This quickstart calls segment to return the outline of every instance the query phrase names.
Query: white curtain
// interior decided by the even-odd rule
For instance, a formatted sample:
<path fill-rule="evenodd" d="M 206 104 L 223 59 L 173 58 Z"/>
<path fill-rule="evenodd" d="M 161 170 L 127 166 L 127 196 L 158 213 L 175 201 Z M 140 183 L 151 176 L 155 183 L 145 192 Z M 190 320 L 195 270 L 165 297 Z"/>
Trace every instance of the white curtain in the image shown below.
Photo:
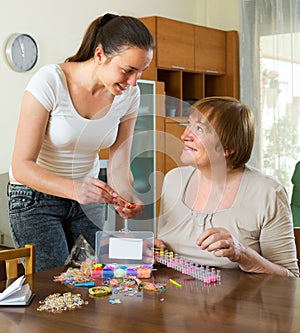
<path fill-rule="evenodd" d="M 241 100 L 252 108 L 255 114 L 256 124 L 256 135 L 254 151 L 250 163 L 276 178 L 284 184 L 290 195 L 292 188 L 291 179 L 296 162 L 300 159 L 300 0 L 243 0 L 242 9 L 243 24 L 240 42 L 241 74 Z"/>

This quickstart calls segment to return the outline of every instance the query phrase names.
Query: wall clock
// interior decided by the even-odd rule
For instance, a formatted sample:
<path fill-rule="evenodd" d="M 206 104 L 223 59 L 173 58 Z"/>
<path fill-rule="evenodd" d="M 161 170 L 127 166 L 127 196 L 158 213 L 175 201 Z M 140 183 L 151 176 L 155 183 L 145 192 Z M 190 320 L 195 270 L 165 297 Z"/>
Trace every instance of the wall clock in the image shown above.
<path fill-rule="evenodd" d="M 27 34 L 21 33 L 15 33 L 10 36 L 7 41 L 6 46 L 6 57 L 9 64 L 12 69 L 18 72 L 24 72 L 28 71 L 34 67 L 38 59 L 38 47 L 36 42 L 33 37 Z"/>

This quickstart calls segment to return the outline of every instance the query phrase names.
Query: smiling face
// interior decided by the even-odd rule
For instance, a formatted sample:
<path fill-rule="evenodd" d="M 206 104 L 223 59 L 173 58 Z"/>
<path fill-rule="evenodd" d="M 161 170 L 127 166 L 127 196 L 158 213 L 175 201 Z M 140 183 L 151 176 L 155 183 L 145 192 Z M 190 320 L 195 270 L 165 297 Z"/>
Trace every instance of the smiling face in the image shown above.
<path fill-rule="evenodd" d="M 113 95 L 120 95 L 130 86 L 135 86 L 143 71 L 147 69 L 152 59 L 153 54 L 153 50 L 147 50 L 135 47 L 127 47 L 123 49 L 123 51 L 111 57 L 107 57 L 103 52 L 103 51 L 100 45 L 96 50 L 95 55 L 99 60 L 100 65 L 99 70 L 99 76 L 102 83 Z"/>
<path fill-rule="evenodd" d="M 184 164 L 193 166 L 199 169 L 211 169 L 212 166 L 223 165 L 224 161 L 224 151 L 212 126 L 206 119 L 204 114 L 198 112 L 194 112 L 190 114 L 187 124 L 187 126 L 181 137 L 184 143 L 183 150 L 180 159 Z"/>

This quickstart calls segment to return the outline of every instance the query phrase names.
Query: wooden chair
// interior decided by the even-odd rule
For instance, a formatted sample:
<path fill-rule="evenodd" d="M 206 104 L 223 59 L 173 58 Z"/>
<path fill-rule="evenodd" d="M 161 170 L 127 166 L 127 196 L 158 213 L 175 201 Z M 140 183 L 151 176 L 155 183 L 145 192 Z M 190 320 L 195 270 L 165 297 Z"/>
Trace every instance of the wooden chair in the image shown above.
<path fill-rule="evenodd" d="M 26 244 L 24 248 L 20 248 L 4 250 L 0 251 L 0 260 L 5 261 L 6 265 L 6 278 L 9 279 L 16 278 L 18 275 L 18 264 L 21 262 L 20 259 L 23 258 L 25 259 L 25 264 L 24 266 L 26 275 L 29 275 L 35 272 L 35 244 Z"/>
<path fill-rule="evenodd" d="M 300 270 L 300 227 L 294 227 L 294 232 L 295 240 L 297 251 L 298 265 Z"/>

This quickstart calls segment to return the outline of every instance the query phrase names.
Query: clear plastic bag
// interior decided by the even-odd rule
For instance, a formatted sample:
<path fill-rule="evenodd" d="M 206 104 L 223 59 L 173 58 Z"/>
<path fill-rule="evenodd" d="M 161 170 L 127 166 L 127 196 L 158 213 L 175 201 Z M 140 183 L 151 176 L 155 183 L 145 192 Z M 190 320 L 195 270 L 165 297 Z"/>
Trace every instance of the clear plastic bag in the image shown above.
<path fill-rule="evenodd" d="M 95 257 L 95 252 L 91 246 L 81 234 L 77 239 L 70 253 L 65 262 L 65 265 L 70 265 L 80 267 L 82 263 L 89 259 L 93 260 Z"/>

